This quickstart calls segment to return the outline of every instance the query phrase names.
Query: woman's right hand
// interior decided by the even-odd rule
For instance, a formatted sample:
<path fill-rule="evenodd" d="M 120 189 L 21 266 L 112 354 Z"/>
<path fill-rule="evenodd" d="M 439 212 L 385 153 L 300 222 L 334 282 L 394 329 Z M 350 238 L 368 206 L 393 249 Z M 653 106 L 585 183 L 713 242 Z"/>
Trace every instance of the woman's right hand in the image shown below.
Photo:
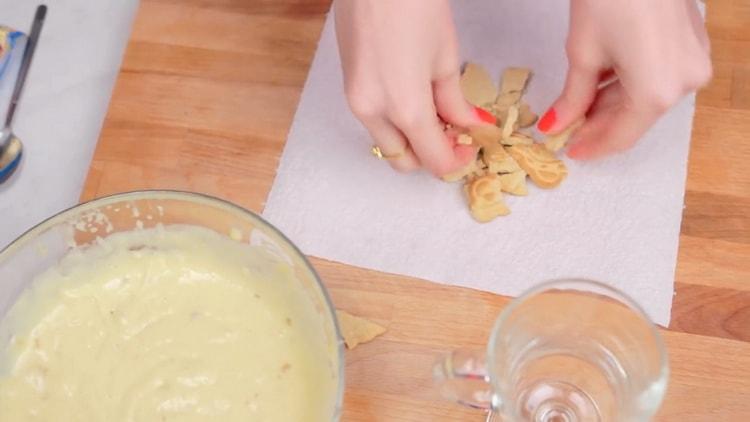
<path fill-rule="evenodd" d="M 344 76 L 345 91 L 352 111 L 368 130 L 375 143 L 386 157 L 397 156 L 387 161 L 397 170 L 408 171 L 423 167 L 439 177 L 466 165 L 476 157 L 476 151 L 472 146 L 458 145 L 446 136 L 438 116 L 448 123 L 462 127 L 480 124 L 482 120 L 473 107 L 464 99 L 459 86 L 460 68 L 456 35 L 448 0 L 336 0 L 334 5 L 337 36 Z"/>

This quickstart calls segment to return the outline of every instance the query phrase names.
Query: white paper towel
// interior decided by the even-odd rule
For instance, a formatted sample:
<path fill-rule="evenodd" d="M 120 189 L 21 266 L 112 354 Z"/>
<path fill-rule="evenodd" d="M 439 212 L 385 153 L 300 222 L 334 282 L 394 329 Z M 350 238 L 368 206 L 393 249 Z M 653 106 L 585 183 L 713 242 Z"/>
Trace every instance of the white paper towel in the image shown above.
<path fill-rule="evenodd" d="M 486 224 L 478 224 L 469 216 L 460 185 L 443 183 L 425 174 L 404 175 L 393 172 L 387 164 L 369 155 L 370 138 L 346 107 L 332 19 L 329 15 L 263 215 L 282 230 L 307 254 L 353 265 L 514 296 L 541 281 L 557 278 L 580 277 L 604 281 L 626 292 L 642 305 L 654 321 L 665 326 L 669 321 L 694 100 L 692 95 L 661 119 L 634 149 L 625 154 L 593 163 L 567 162 L 571 174 L 558 189 L 547 191 L 530 186 L 529 197 L 505 196 L 513 214 Z M 563 48 L 567 29 L 568 1 L 516 2 L 490 0 L 453 3 L 463 57 L 483 64 L 495 74 L 510 65 L 530 66 L 535 73 L 525 98 L 538 113 L 551 103 L 561 90 L 567 66 Z"/>

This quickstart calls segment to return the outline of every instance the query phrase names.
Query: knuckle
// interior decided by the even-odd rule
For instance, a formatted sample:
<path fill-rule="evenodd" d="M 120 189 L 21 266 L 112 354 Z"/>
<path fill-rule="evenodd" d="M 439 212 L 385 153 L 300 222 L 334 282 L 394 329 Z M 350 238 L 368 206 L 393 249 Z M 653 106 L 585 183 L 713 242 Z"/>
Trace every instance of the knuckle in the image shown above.
<path fill-rule="evenodd" d="M 350 108 L 355 116 L 361 119 L 367 119 L 380 115 L 383 107 L 380 107 L 377 94 L 373 93 L 372 91 L 355 84 L 346 87 L 346 97 Z"/>
<path fill-rule="evenodd" d="M 707 84 L 711 79 L 713 75 L 713 70 L 711 62 L 708 58 L 706 58 L 696 65 L 691 68 L 691 73 L 688 82 L 690 89 L 696 89 L 701 87 Z"/>
<path fill-rule="evenodd" d="M 429 121 L 429 114 L 425 112 L 424 107 L 419 107 L 416 103 L 408 102 L 402 102 L 392 108 L 392 114 L 391 119 L 397 127 L 407 132 L 419 129 L 425 126 Z"/>
<path fill-rule="evenodd" d="M 646 97 L 646 105 L 652 110 L 659 113 L 665 112 L 678 102 L 683 95 L 683 91 L 675 86 L 673 85 L 663 85 L 659 86 L 655 86 Z"/>

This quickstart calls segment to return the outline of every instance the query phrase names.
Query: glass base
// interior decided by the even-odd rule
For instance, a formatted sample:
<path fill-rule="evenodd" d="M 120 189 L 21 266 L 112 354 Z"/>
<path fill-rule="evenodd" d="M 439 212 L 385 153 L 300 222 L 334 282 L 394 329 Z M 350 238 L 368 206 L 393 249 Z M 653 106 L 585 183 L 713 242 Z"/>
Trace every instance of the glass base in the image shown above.
<path fill-rule="evenodd" d="M 571 384 L 554 380 L 540 380 L 533 384 L 520 395 L 518 407 L 522 412 L 522 420 L 541 422 L 598 422 L 602 420 L 598 409 L 593 399 L 583 391 Z"/>

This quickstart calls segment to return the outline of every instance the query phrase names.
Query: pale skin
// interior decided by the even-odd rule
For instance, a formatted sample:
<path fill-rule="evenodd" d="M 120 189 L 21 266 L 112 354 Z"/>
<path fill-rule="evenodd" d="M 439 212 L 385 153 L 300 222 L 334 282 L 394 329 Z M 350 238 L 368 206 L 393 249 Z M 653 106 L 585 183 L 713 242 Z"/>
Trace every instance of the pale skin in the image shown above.
<path fill-rule="evenodd" d="M 586 121 L 573 135 L 566 153 L 573 159 L 595 159 L 627 151 L 666 112 L 686 95 L 706 84 L 712 76 L 709 40 L 694 0 L 570 0 L 570 28 L 566 43 L 568 66 L 566 83 L 558 98 L 539 121 L 538 129 L 544 133 L 558 133 L 585 115 Z M 439 177 L 466 165 L 477 155 L 473 147 L 457 144 L 444 132 L 440 119 L 460 128 L 483 123 L 473 107 L 464 100 L 459 87 L 460 63 L 456 33 L 448 0 L 335 0 L 336 28 L 344 75 L 345 90 L 352 111 L 368 130 L 374 142 L 385 155 L 398 157 L 387 160 L 395 170 L 407 172 L 423 168 Z"/>

